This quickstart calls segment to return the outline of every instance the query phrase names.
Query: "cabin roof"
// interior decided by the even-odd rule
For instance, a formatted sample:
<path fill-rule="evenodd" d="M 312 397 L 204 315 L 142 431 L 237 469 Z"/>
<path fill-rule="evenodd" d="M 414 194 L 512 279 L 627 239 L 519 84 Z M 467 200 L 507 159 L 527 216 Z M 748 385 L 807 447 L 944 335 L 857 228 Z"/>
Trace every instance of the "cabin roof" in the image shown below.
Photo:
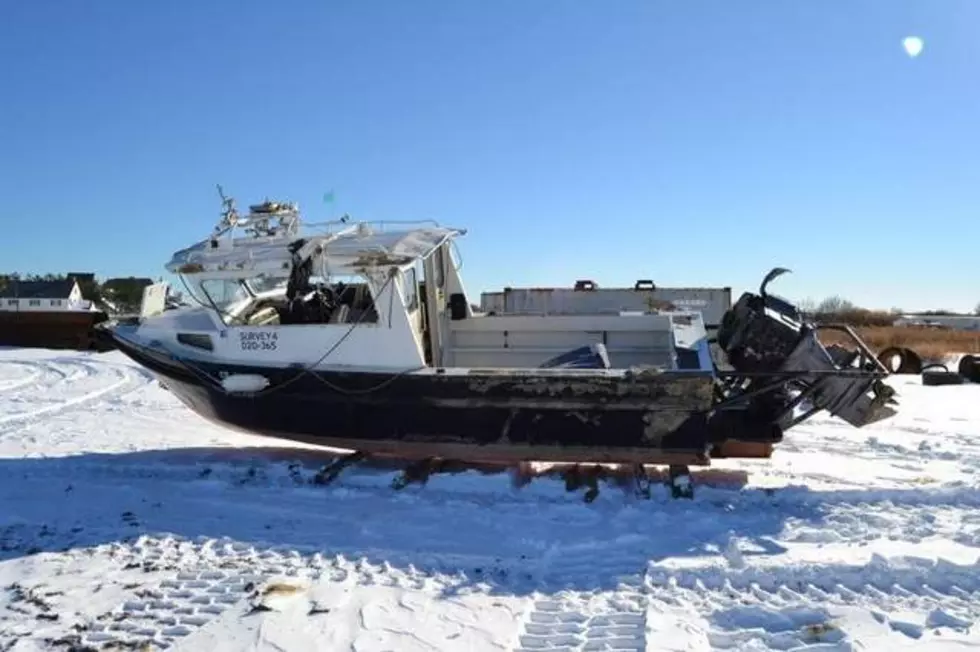
<path fill-rule="evenodd" d="M 428 227 L 405 230 L 372 233 L 368 235 L 360 236 L 355 232 L 343 236 L 327 243 L 325 247 L 326 256 L 331 259 L 348 259 L 355 265 L 359 260 L 374 261 L 381 265 L 404 264 L 426 257 L 445 240 L 459 234 L 460 230 L 437 227 Z"/>
<path fill-rule="evenodd" d="M 70 295 L 76 282 L 72 279 L 19 281 L 11 279 L 0 291 L 0 298 L 11 299 L 17 298 L 34 299 L 67 299 Z"/>
<path fill-rule="evenodd" d="M 358 272 L 375 265 L 379 267 L 402 266 L 426 257 L 445 241 L 466 232 L 462 230 L 435 226 L 394 230 L 371 231 L 359 229 L 356 225 L 340 233 L 284 238 L 238 238 L 234 240 L 218 240 L 219 246 L 214 248 L 209 239 L 175 253 L 166 267 L 172 273 L 231 272 L 249 272 L 287 275 L 291 268 L 292 256 L 289 250 L 290 244 L 301 243 L 301 256 L 306 255 L 325 261 L 328 268 L 335 272 Z"/>

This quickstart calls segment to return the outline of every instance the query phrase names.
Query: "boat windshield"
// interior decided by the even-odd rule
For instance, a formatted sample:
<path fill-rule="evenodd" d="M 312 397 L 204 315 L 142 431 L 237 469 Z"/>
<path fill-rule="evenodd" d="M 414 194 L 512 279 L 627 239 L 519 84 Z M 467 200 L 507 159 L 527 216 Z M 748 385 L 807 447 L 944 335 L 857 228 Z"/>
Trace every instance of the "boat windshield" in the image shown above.
<path fill-rule="evenodd" d="M 244 283 L 252 295 L 258 296 L 270 292 L 281 293 L 285 292 L 289 282 L 289 278 L 285 276 L 280 277 L 270 276 L 263 276 L 247 279 Z M 327 285 L 339 289 L 347 286 L 364 285 L 364 280 L 361 276 L 342 274 L 333 274 L 327 277 L 317 274 L 309 277 L 308 281 L 311 286 Z"/>
<path fill-rule="evenodd" d="M 288 283 L 288 277 L 272 277 L 265 276 L 249 279 L 246 283 L 247 287 L 252 293 L 256 295 L 271 291 L 284 289 Z"/>
<path fill-rule="evenodd" d="M 222 313 L 232 312 L 235 307 L 252 298 L 251 293 L 240 279 L 208 279 L 200 281 L 199 286 L 206 297 Z"/>

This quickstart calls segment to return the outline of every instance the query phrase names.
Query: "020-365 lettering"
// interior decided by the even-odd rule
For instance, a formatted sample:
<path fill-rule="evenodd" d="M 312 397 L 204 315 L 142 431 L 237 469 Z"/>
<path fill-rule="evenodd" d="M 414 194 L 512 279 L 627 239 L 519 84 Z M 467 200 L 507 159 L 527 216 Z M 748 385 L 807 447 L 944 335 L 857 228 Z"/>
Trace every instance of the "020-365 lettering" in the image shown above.
<path fill-rule="evenodd" d="M 239 335 L 240 346 L 241 350 L 252 351 L 275 351 L 277 347 L 278 334 L 274 332 L 262 331 L 241 331 Z"/>

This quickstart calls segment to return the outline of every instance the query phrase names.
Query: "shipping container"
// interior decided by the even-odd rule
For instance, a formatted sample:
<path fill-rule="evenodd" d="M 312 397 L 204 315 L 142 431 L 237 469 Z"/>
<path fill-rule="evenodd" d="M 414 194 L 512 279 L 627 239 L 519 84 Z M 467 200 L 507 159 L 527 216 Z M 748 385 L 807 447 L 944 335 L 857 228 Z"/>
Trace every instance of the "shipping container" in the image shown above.
<path fill-rule="evenodd" d="M 667 309 L 701 311 L 706 327 L 713 330 L 720 324 L 722 317 L 732 304 L 732 292 L 730 287 L 716 288 L 658 288 L 651 281 L 637 281 L 633 288 L 599 288 L 593 281 L 577 281 L 574 288 L 506 288 L 502 291 L 481 293 L 481 310 L 486 313 L 505 314 L 543 314 L 554 315 L 617 314 L 623 312 L 648 312 Z"/>

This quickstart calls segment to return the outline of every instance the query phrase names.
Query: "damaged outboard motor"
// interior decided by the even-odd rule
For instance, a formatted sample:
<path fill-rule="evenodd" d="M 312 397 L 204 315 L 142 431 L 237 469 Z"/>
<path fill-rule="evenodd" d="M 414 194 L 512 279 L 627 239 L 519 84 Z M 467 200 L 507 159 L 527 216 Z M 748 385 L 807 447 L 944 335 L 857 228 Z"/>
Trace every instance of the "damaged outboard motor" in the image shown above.
<path fill-rule="evenodd" d="M 774 279 L 790 270 L 776 267 L 765 277 L 758 294 L 744 293 L 724 317 L 716 341 L 733 371 L 724 372 L 726 383 L 740 397 L 753 395 L 752 410 L 758 418 L 764 414 L 783 431 L 823 409 L 854 426 L 859 427 L 893 416 L 894 390 L 882 381 L 889 373 L 849 326 L 836 324 L 815 325 L 807 323 L 796 307 L 784 299 L 767 293 L 766 287 Z M 846 333 L 853 345 L 853 350 L 828 350 L 816 336 L 820 329 L 831 329 Z"/>

